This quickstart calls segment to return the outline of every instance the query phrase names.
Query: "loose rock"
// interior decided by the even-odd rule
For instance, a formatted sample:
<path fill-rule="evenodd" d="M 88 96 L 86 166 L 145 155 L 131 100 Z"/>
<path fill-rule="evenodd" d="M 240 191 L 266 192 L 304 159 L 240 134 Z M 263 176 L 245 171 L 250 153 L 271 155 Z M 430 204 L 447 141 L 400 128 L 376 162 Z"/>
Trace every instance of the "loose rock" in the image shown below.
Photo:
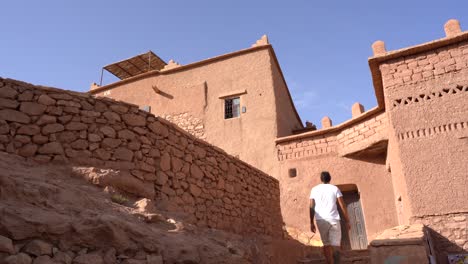
<path fill-rule="evenodd" d="M 12 240 L 6 237 L 0 235 L 0 252 L 4 252 L 10 254 L 14 254 L 15 252 L 13 245 Z"/>
<path fill-rule="evenodd" d="M 32 262 L 32 260 L 30 256 L 24 253 L 18 253 L 20 254 L 10 256 L 6 258 L 3 260 L 3 264 L 31 264 Z"/>
<path fill-rule="evenodd" d="M 44 241 L 35 239 L 31 241 L 24 246 L 22 250 L 24 252 L 37 257 L 39 256 L 46 255 L 51 256 L 52 254 L 52 245 Z"/>

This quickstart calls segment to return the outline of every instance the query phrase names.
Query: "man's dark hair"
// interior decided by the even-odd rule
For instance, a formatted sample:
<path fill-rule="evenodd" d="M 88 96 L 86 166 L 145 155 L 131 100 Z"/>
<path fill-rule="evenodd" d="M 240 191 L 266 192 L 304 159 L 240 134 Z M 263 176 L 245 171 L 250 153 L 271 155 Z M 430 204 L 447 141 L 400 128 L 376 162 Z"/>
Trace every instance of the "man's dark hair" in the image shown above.
<path fill-rule="evenodd" d="M 329 183 L 331 180 L 331 176 L 329 172 L 327 171 L 322 171 L 320 177 L 321 181 L 324 183 Z"/>

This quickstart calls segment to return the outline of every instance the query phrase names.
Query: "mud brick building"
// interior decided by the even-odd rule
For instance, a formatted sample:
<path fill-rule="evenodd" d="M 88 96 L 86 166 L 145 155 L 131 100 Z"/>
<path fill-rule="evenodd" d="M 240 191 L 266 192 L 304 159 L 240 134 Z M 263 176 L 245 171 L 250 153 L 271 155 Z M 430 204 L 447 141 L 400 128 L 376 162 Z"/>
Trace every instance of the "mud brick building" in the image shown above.
<path fill-rule="evenodd" d="M 346 247 L 355 249 L 364 248 L 382 232 L 395 226 L 422 223 L 428 227 L 430 239 L 429 250 L 443 262 L 447 253 L 468 251 L 467 227 L 468 216 L 468 32 L 462 32 L 458 21 L 450 20 L 445 25 L 445 37 L 428 43 L 388 52 L 383 41 L 376 41 L 372 46 L 374 56 L 368 59 L 378 105 L 367 112 L 358 102 L 352 108 L 352 119 L 334 126 L 328 117 L 323 117 L 321 130 L 304 127 L 296 111 L 273 49 L 265 35 L 250 48 L 186 65 L 180 65 L 171 60 L 167 64 L 152 53 L 146 54 L 107 66 L 121 81 L 103 86 L 93 84 L 90 93 L 129 102 L 173 122 L 190 133 L 228 152 L 278 179 L 280 184 L 282 214 L 289 233 L 305 243 L 316 244 L 319 238 L 308 232 L 308 195 L 311 187 L 319 183 L 318 173 L 323 170 L 331 171 L 333 181 L 343 192 L 352 220 L 353 227 L 348 237 L 343 237 Z M 150 67 L 143 71 L 136 60 L 145 61 Z"/>

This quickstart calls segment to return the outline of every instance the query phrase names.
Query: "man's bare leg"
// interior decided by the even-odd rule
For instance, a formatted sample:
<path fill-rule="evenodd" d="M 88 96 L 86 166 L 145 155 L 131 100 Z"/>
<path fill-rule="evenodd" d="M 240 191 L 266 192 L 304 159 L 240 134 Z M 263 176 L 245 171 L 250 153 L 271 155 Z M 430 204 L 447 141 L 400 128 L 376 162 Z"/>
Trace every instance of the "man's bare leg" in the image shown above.
<path fill-rule="evenodd" d="M 323 248 L 323 250 L 325 258 L 327 264 L 334 264 L 333 261 L 333 247 L 329 245 L 324 245 Z"/>
<path fill-rule="evenodd" d="M 332 255 L 334 260 L 333 264 L 339 264 L 340 262 L 341 253 L 340 249 L 342 248 L 335 246 L 333 246 L 332 249 Z"/>

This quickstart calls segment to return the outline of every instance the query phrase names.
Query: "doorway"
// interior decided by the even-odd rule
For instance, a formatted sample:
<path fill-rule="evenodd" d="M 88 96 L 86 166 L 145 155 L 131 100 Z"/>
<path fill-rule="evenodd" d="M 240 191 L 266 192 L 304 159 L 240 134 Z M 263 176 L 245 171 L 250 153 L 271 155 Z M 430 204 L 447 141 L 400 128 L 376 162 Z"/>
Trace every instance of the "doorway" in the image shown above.
<path fill-rule="evenodd" d="M 366 232 L 364 219 L 360 200 L 360 196 L 358 191 L 356 185 L 351 185 L 355 188 L 351 188 L 348 184 L 348 186 L 338 186 L 342 192 L 344 201 L 346 205 L 349 216 L 351 229 L 348 233 L 344 221 L 341 221 L 342 235 L 342 246 L 344 250 L 354 250 L 367 249 L 367 245 L 368 245 Z M 343 219 L 341 210 L 339 210 L 341 219 Z"/>

